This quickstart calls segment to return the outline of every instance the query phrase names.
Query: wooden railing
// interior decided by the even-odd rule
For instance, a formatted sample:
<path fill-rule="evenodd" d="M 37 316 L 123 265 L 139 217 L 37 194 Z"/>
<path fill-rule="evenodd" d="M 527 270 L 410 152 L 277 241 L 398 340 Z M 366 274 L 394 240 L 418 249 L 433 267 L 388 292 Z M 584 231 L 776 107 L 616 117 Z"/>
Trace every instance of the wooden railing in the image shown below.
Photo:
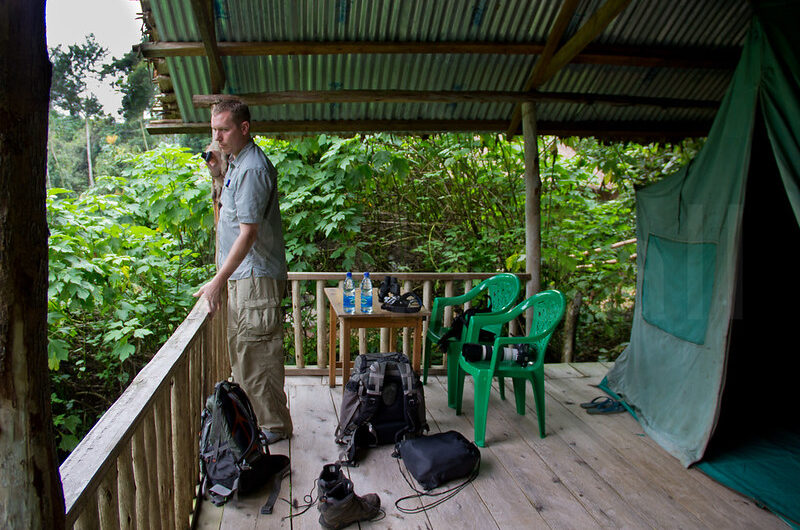
<path fill-rule="evenodd" d="M 197 429 L 205 397 L 211 393 L 214 383 L 230 374 L 222 317 L 209 318 L 203 302 L 199 302 L 170 338 L 72 452 L 60 468 L 65 499 L 67 528 L 162 528 L 188 528 L 192 514 L 199 470 Z"/>
<path fill-rule="evenodd" d="M 67 528 L 188 528 L 196 506 L 195 497 L 199 481 L 198 432 L 200 414 L 206 398 L 216 382 L 231 375 L 225 337 L 224 306 L 213 319 L 209 318 L 204 302 L 199 302 L 170 338 L 73 451 L 60 468 L 65 498 Z M 322 375 L 327 373 L 327 313 L 324 286 L 343 279 L 342 273 L 289 273 L 292 307 L 291 316 L 296 367 L 287 367 L 287 375 Z M 434 296 L 451 296 L 465 292 L 493 273 L 392 273 L 403 283 L 403 292 L 413 289 L 421 293 L 425 305 L 430 306 Z M 309 326 L 316 331 L 317 366 L 306 366 L 303 353 L 306 330 L 302 323 L 303 307 L 311 304 Z M 380 351 L 392 351 L 397 348 L 388 344 L 389 334 L 381 332 Z M 411 331 L 402 333 L 402 351 L 410 354 Z M 366 352 L 367 342 L 364 330 L 359 330 L 359 352 Z M 385 273 L 372 273 L 373 281 L 378 286 Z M 444 368 L 433 366 L 435 374 Z M 446 321 L 452 318 L 452 312 L 447 312 Z M 524 283 L 528 275 L 519 275 Z"/>
<path fill-rule="evenodd" d="M 321 272 L 319 273 L 289 272 L 289 280 L 292 304 L 291 311 L 293 326 L 293 336 L 292 340 L 295 366 L 287 368 L 287 375 L 327 375 L 328 343 L 327 302 L 323 289 L 338 282 L 339 287 L 344 278 L 344 273 Z M 378 287 L 383 278 L 388 274 L 398 278 L 402 285 L 402 293 L 413 290 L 421 296 L 424 305 L 430 309 L 435 296 L 455 296 L 468 291 L 482 280 L 490 277 L 496 273 L 377 273 L 370 273 L 374 287 Z M 389 345 L 389 329 L 381 329 L 379 351 L 401 351 L 411 358 L 411 345 L 412 329 L 405 329 L 401 335 L 402 343 Z M 306 350 L 305 343 L 309 335 L 315 338 L 316 344 L 314 350 L 316 354 L 317 364 L 308 366 L 305 360 Z M 367 329 L 358 329 L 358 353 L 367 353 Z M 304 307 L 312 317 L 308 328 L 303 326 L 301 316 Z M 452 321 L 453 309 L 449 308 L 445 311 L 444 320 L 446 326 Z M 432 367 L 434 373 L 440 373 L 444 368 L 442 361 Z M 530 278 L 530 274 L 518 274 L 523 284 Z M 313 307 L 308 309 L 305 299 L 313 300 Z M 353 278 L 358 284 L 362 276 L 356 273 Z M 423 337 L 427 329 L 427 321 L 423 330 Z M 512 323 L 512 333 L 515 331 Z M 343 338 L 340 333 L 339 341 Z"/>

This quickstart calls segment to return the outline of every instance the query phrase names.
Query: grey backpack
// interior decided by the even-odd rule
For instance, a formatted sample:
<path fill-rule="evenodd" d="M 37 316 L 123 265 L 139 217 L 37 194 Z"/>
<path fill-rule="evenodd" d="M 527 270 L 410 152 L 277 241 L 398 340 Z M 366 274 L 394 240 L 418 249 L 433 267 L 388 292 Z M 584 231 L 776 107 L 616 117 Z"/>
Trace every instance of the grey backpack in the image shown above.
<path fill-rule="evenodd" d="M 340 420 L 335 433 L 335 441 L 343 446 L 339 460 L 346 465 L 356 465 L 357 449 L 397 443 L 402 439 L 416 437 L 428 430 L 426 421 L 424 391 L 418 376 L 413 370 L 407 357 L 400 353 L 370 353 L 357 356 L 349 381 L 344 388 L 340 413 Z"/>
<path fill-rule="evenodd" d="M 272 478 L 278 486 L 274 496 L 280 488 L 280 481 L 289 470 L 289 458 L 283 455 L 271 455 L 248 397 L 237 383 L 221 380 L 215 386 L 214 392 L 209 396 L 201 416 L 200 448 L 201 491 L 204 497 L 209 497 L 215 505 L 222 505 L 237 493 L 246 494 L 255 491 Z M 262 513 L 270 513 L 276 499 L 271 496 L 262 508 Z"/>

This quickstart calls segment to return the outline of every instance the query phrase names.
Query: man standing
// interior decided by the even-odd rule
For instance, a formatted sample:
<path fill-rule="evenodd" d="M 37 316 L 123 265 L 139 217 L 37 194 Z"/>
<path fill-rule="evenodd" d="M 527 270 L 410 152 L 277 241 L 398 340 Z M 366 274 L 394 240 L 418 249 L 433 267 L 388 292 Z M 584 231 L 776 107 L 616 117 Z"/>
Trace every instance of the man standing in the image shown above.
<path fill-rule="evenodd" d="M 224 183 L 220 197 L 220 216 L 218 226 L 218 271 L 212 280 L 199 289 L 194 295 L 206 298 L 211 314 L 219 308 L 222 288 L 227 281 L 228 295 L 228 309 L 227 336 L 233 376 L 248 395 L 269 444 L 292 435 L 292 425 L 284 389 L 283 326 L 281 304 L 286 288 L 287 272 L 283 234 L 277 194 L 277 171 L 250 136 L 250 114 L 247 106 L 236 100 L 224 100 L 213 107 L 211 121 L 213 138 L 228 157 L 228 167 L 226 175 L 218 175 L 222 165 L 216 154 L 207 163 L 213 177 L 223 176 Z"/>

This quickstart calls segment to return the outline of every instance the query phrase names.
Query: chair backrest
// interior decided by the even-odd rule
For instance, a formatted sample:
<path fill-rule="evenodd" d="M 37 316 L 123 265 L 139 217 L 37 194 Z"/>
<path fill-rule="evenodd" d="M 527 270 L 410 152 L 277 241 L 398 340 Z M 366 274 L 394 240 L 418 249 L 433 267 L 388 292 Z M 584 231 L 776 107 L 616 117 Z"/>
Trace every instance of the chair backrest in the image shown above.
<path fill-rule="evenodd" d="M 519 279 L 516 275 L 509 273 L 500 273 L 481 282 L 480 286 L 488 290 L 489 302 L 489 309 L 493 312 L 504 312 L 509 310 L 516 303 L 521 287 L 521 283 Z M 486 329 L 496 334 L 501 334 L 502 324 L 486 326 Z"/>
<path fill-rule="evenodd" d="M 514 305 L 519 294 L 521 283 L 519 279 L 516 275 L 509 273 L 500 273 L 481 282 L 482 284 L 486 284 L 488 291 L 490 302 L 489 308 L 494 312 L 508 310 Z"/>
<path fill-rule="evenodd" d="M 542 335 L 536 342 L 538 352 L 544 352 L 551 337 L 554 331 L 564 316 L 566 304 L 564 295 L 560 291 L 554 290 L 547 290 L 540 292 L 518 305 L 514 310 L 520 309 L 522 313 L 532 307 L 533 313 L 530 331 L 528 335 L 530 337 Z"/>

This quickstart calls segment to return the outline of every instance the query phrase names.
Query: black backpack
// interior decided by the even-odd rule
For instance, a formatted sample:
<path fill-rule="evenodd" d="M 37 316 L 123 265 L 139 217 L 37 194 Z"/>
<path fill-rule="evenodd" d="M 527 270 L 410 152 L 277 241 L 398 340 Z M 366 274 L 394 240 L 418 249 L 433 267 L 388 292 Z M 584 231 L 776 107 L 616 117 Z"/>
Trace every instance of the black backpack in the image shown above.
<path fill-rule="evenodd" d="M 339 460 L 346 465 L 356 465 L 357 449 L 387 444 L 394 444 L 402 439 L 418 436 L 428 430 L 425 415 L 424 391 L 418 375 L 414 372 L 407 357 L 401 353 L 370 353 L 357 356 L 350 378 L 343 391 L 340 419 L 335 435 L 336 443 L 343 445 Z"/>
<path fill-rule="evenodd" d="M 216 505 L 222 505 L 235 494 L 252 492 L 265 484 L 270 477 L 275 477 L 277 488 L 273 488 L 273 494 L 262 509 L 262 513 L 271 513 L 280 485 L 280 481 L 289 468 L 289 458 L 282 455 L 271 455 L 248 396 L 236 382 L 222 381 L 215 385 L 214 393 L 209 396 L 201 416 L 200 449 L 201 493 Z"/>

